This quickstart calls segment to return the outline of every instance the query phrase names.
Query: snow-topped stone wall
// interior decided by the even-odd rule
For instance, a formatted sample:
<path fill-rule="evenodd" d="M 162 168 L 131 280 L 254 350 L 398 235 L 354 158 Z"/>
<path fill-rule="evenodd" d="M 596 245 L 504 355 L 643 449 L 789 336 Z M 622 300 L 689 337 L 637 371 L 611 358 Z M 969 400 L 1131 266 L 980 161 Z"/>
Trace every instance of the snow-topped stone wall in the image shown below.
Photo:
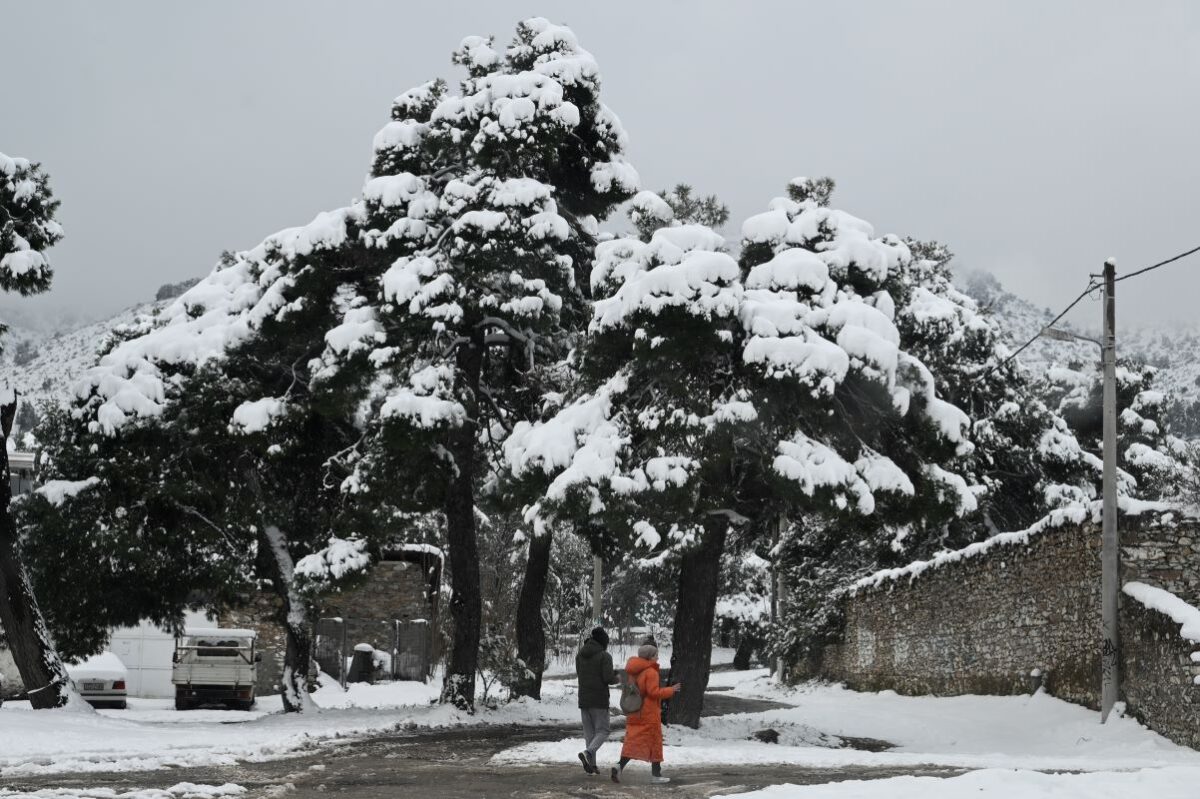
<path fill-rule="evenodd" d="M 804 667 L 812 675 L 844 682 L 857 690 L 894 690 L 906 694 L 1021 694 L 1040 687 L 1066 700 L 1097 709 L 1100 689 L 1100 525 L 1093 519 L 1061 513 L 1021 533 L 1006 534 L 961 551 L 864 579 L 842 597 L 843 625 L 832 641 Z M 1195 582 L 1200 570 L 1200 524 L 1153 512 L 1142 519 L 1122 518 L 1123 561 L 1121 582 L 1132 587 L 1121 598 L 1123 696 L 1131 712 L 1153 729 L 1180 743 L 1200 748 L 1200 642 L 1200 632 L 1182 621 L 1191 608 L 1200 627 L 1200 589 Z"/>

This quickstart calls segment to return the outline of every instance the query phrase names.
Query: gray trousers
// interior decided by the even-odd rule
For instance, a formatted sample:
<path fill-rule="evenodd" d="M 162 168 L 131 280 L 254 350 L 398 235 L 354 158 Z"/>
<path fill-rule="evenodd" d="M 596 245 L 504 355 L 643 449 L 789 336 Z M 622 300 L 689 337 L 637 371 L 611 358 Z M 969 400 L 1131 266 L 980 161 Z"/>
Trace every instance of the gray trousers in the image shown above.
<path fill-rule="evenodd" d="M 606 741 L 610 734 L 609 708 L 581 708 L 581 714 L 585 744 L 585 750 L 595 762 L 595 756 L 602 744 Z"/>

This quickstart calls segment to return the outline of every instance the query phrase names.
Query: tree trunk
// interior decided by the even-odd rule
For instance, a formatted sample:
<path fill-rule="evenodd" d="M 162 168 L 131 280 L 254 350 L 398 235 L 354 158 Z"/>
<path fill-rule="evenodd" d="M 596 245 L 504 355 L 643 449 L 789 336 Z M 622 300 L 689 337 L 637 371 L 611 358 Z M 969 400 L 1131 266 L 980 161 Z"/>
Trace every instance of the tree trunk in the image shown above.
<path fill-rule="evenodd" d="M 738 670 L 749 670 L 752 666 L 752 660 L 754 652 L 761 649 L 764 640 L 755 633 L 742 631 L 733 660 L 733 667 Z"/>
<path fill-rule="evenodd" d="M 473 710 L 481 624 L 481 591 L 474 500 L 474 427 L 465 424 L 463 429 L 454 433 L 451 445 L 457 472 L 451 479 L 446 509 L 452 592 L 450 610 L 454 628 L 450 655 L 440 701 L 451 703 L 465 710 Z"/>
<path fill-rule="evenodd" d="M 454 628 L 451 649 L 440 700 L 468 711 L 474 711 L 475 685 L 481 629 L 481 585 L 475 515 L 475 497 L 478 403 L 482 365 L 482 339 L 457 349 L 457 365 L 461 385 L 460 400 L 466 411 L 467 419 L 460 428 L 451 433 L 448 448 L 452 456 L 454 469 L 446 496 L 447 540 L 449 549 L 452 592 L 450 610 Z"/>
<path fill-rule="evenodd" d="M 671 700 L 670 721 L 695 728 L 699 726 L 704 694 L 708 683 L 712 648 L 712 634 L 718 590 L 720 567 L 728 526 L 727 519 L 716 517 L 706 521 L 702 540 L 682 555 L 677 604 L 672 641 L 671 676 L 673 681 L 683 685 L 683 689 Z"/>
<path fill-rule="evenodd" d="M 548 531 L 540 535 L 534 535 L 530 540 L 525 575 L 517 608 L 516 630 L 518 659 L 525 667 L 524 675 L 513 688 L 517 696 L 526 696 L 540 700 L 540 690 L 545 663 L 546 639 L 542 616 L 542 608 L 549 570 L 553 538 Z"/>
<path fill-rule="evenodd" d="M 281 621 L 284 627 L 286 642 L 284 665 L 281 680 L 281 697 L 285 713 L 295 713 L 314 710 L 316 706 L 310 695 L 308 677 L 313 654 L 312 619 L 308 603 L 295 589 L 292 558 L 288 550 L 286 536 L 278 527 L 266 523 L 262 529 L 262 540 L 270 552 L 275 574 L 272 583 L 282 603 Z"/>
<path fill-rule="evenodd" d="M 286 643 L 283 673 L 281 679 L 281 697 L 285 714 L 317 709 L 310 696 L 308 678 L 313 652 L 312 623 L 309 602 L 296 590 L 294 578 L 294 563 L 288 547 L 287 536 L 279 527 L 263 519 L 259 535 L 261 545 L 269 556 L 266 561 L 271 564 L 272 584 L 281 602 L 281 622 L 284 626 Z M 269 507 L 256 473 L 252 467 L 244 470 L 246 482 L 262 510 Z"/>
<path fill-rule="evenodd" d="M 16 408 L 15 398 L 13 403 L 0 406 L 0 456 L 5 484 L 0 500 L 0 623 L 33 708 L 46 709 L 66 706 L 75 694 L 65 668 L 52 643 L 43 617 L 37 603 L 26 571 L 18 556 L 18 533 L 12 513 L 7 440 Z"/>

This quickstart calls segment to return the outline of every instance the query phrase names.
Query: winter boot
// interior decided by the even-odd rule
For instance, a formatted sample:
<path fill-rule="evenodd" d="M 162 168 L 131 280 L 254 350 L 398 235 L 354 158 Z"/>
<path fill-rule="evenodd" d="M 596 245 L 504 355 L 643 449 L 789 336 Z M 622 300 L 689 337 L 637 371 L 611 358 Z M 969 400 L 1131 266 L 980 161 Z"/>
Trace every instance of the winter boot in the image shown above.
<path fill-rule="evenodd" d="M 598 769 L 592 764 L 586 752 L 579 752 L 578 757 L 581 762 L 586 773 L 590 775 L 591 774 L 598 773 Z"/>

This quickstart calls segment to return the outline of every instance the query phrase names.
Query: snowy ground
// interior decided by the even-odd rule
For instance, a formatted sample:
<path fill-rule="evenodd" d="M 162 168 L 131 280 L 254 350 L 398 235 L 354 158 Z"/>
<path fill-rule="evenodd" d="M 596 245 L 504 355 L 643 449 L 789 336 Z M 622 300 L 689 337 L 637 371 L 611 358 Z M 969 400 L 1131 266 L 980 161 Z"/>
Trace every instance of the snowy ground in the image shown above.
<path fill-rule="evenodd" d="M 440 681 L 425 683 L 401 682 L 377 685 L 352 685 L 345 693 L 336 684 L 322 687 L 313 697 L 323 709 L 316 714 L 282 714 L 279 697 L 262 697 L 252 712 L 213 710 L 175 711 L 170 700 L 131 700 L 128 710 L 74 711 L 32 711 L 27 703 L 9 701 L 0 707 L 0 776 L 72 772 L 134 771 L 180 766 L 228 765 L 240 760 L 262 760 L 337 742 L 347 737 L 410 728 L 487 724 L 543 725 L 578 722 L 574 689 L 565 683 L 548 682 L 541 702 L 519 701 L 473 715 L 433 703 L 438 697 Z"/>
<path fill-rule="evenodd" d="M 1181 799 L 1195 799 L 1200 793 L 1200 771 L 1191 767 L 1165 767 L 1126 772 L 1103 771 L 1080 774 L 1049 774 L 1040 772 L 991 769 L 979 770 L 947 779 L 909 776 L 867 781 L 857 780 L 809 786 L 778 785 L 757 791 L 714 797 L 714 799 L 849 799 L 1029 799 Z"/>
<path fill-rule="evenodd" d="M 1094 789 L 1111 779 L 1113 796 L 1166 798 L 1181 785 L 1190 784 L 1189 797 L 1200 796 L 1200 753 L 1176 745 L 1127 718 L 1115 718 L 1102 727 L 1095 712 L 1043 695 L 1016 697 L 902 697 L 891 692 L 859 693 L 828 685 L 808 685 L 782 692 L 761 672 L 713 674 L 712 688 L 731 688 L 734 694 L 788 702 L 793 708 L 708 719 L 699 731 L 671 727 L 666 730 L 665 766 L 718 764 L 787 764 L 805 768 L 844 768 L 848 766 L 900 767 L 926 765 L 980 770 L 946 783 L 930 778 L 907 778 L 839 787 L 777 787 L 751 796 L 769 799 L 820 797 L 996 796 L 1109 796 Z M 568 739 L 557 742 L 531 743 L 499 753 L 492 762 L 507 765 L 573 762 L 579 741 Z M 883 752 L 840 747 L 839 737 L 889 741 L 896 746 Z M 780 744 L 767 744 L 751 739 L 753 732 L 769 728 L 780 732 Z M 620 743 L 611 741 L 600 752 L 600 760 L 611 764 L 619 755 Z M 1100 772 L 1096 775 L 1044 775 L 1041 771 Z"/>
<path fill-rule="evenodd" d="M 857 693 L 834 686 L 813 684 L 781 690 L 761 671 L 714 673 L 710 686 L 716 694 L 774 700 L 790 707 L 707 719 L 699 732 L 670 726 L 667 731 L 666 767 L 682 769 L 721 764 L 775 764 L 807 769 L 887 768 L 895 772 L 927 766 L 970 771 L 947 779 L 911 777 L 821 785 L 781 785 L 742 796 L 754 799 L 942 798 L 947 797 L 1150 797 L 1157 799 L 1200 796 L 1200 753 L 1175 745 L 1124 717 L 1100 726 L 1097 713 L 1042 695 L 1018 697 L 902 697 L 892 693 Z M 346 743 L 358 736 L 399 730 L 485 724 L 514 724 L 545 727 L 578 723 L 573 680 L 548 680 L 542 702 L 518 702 L 471 716 L 435 704 L 438 682 L 323 688 L 314 697 L 325 709 L 302 717 L 280 714 L 277 697 L 264 698 L 253 712 L 209 710 L 178 712 L 161 700 L 132 700 L 129 710 L 92 713 L 32 710 L 12 702 L 0 708 L 0 777 L 17 777 L 68 772 L 135 771 L 179 766 L 224 766 L 239 761 L 263 761 Z M 564 734 L 561 740 L 535 741 L 499 751 L 482 762 L 492 768 L 577 766 L 578 738 Z M 85 794 L 120 799 L 172 799 L 239 794 L 238 786 L 218 784 L 180 785 L 156 792 Z M 49 799 L 83 796 L 64 790 L 20 794 L 0 790 L 0 799 L 29 795 Z M 780 733 L 778 745 L 751 740 L 753 732 L 770 728 Z M 600 752 L 602 762 L 613 763 L 621 745 L 613 741 Z M 876 752 L 862 747 L 862 739 L 889 742 L 895 746 Z"/>

